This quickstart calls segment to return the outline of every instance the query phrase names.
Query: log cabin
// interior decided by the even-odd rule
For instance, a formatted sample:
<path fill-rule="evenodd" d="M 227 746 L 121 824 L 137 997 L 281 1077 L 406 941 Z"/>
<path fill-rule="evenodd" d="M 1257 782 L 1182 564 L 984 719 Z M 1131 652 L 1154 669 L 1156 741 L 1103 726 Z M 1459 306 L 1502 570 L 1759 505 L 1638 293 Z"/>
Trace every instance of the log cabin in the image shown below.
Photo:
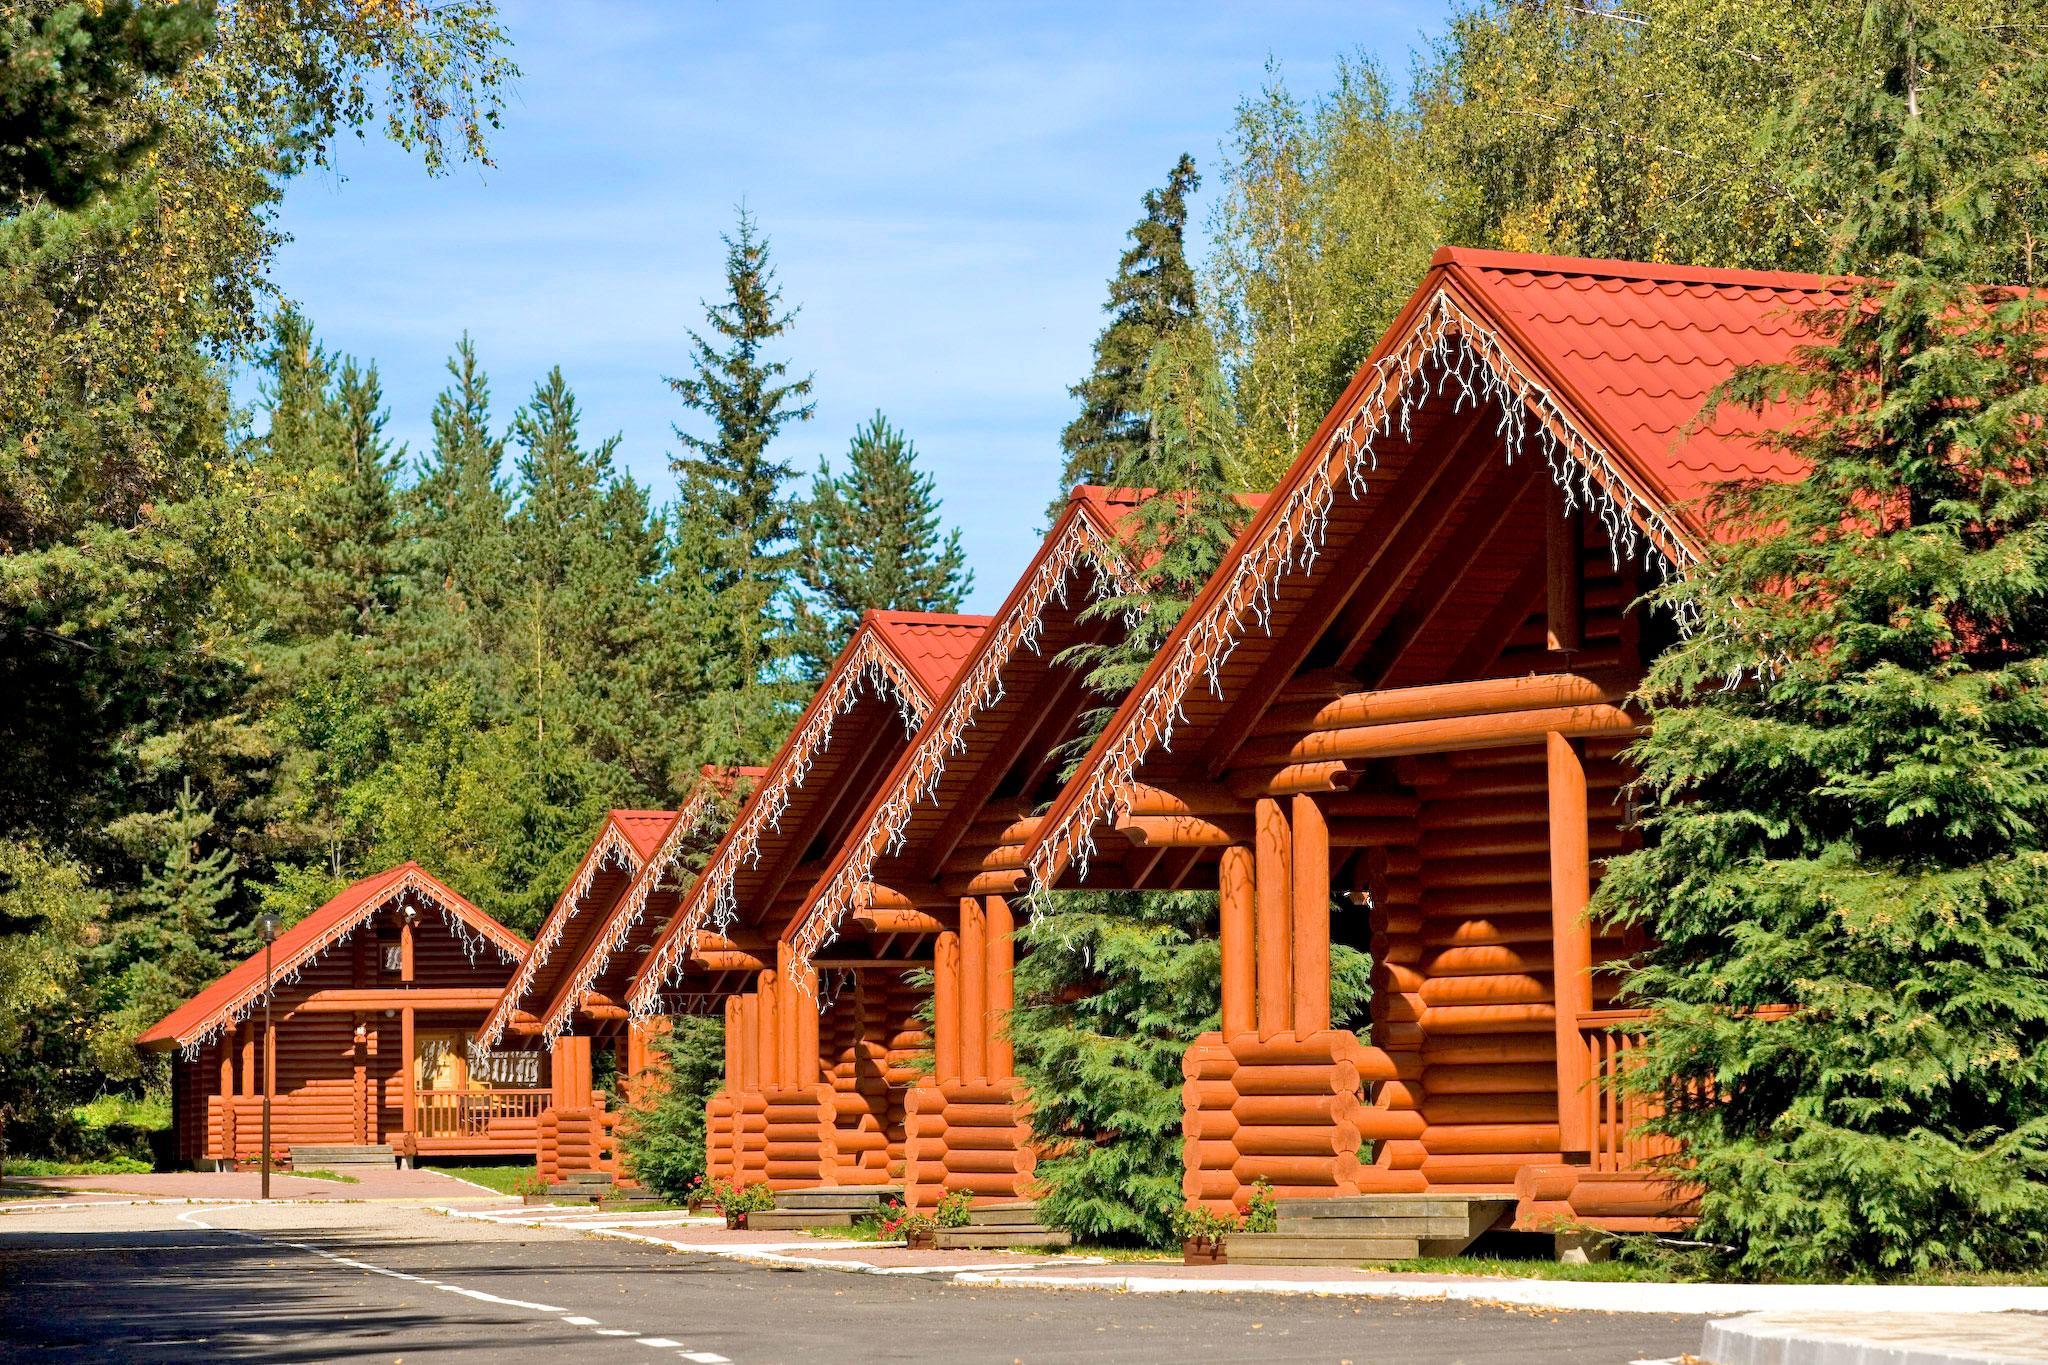
<path fill-rule="evenodd" d="M 785 974 L 804 1000 L 793 1063 L 807 1077 L 818 1067 L 807 1000 L 837 998 L 827 980 L 835 962 L 860 962 L 908 940 L 933 975 L 933 1071 L 919 1077 L 905 1104 L 904 1198 L 927 1209 L 947 1190 L 965 1190 L 981 1200 L 1013 1199 L 1028 1193 L 1035 1155 L 1029 1139 L 1028 1109 L 1003 1026 L 1010 1002 L 1012 914 L 1008 897 L 1021 889 L 1031 810 L 1058 790 L 1059 749 L 1074 738 L 1085 709 L 1100 702 L 1083 684 L 1085 666 L 1060 658 L 1069 648 L 1104 641 L 1123 627 L 1117 617 L 1084 619 L 1087 603 L 1126 584 L 1123 523 L 1145 493 L 1088 486 L 1076 489 L 940 705 L 895 763 L 810 890 L 775 927 Z M 771 1179 L 803 1184 L 810 1170 L 770 1168 Z M 821 1132 L 821 1166 L 829 1164 L 834 1131 Z"/>
<path fill-rule="evenodd" d="M 472 1058 L 466 1045 L 529 945 L 414 862 L 409 862 L 356 882 L 280 934 L 270 947 L 271 1027 L 264 1032 L 265 953 L 259 949 L 140 1036 L 139 1048 L 171 1053 L 174 1145 L 180 1162 L 222 1165 L 261 1157 L 261 1108 L 267 1084 L 273 1098 L 272 1145 L 278 1152 L 305 1146 L 391 1147 L 398 1157 L 520 1155 L 534 1151 L 539 1117 L 551 1102 L 538 1058 Z"/>
<path fill-rule="evenodd" d="M 1262 1178 L 1284 1196 L 1317 1198 L 1381 1192 L 1511 1199 L 1516 1226 L 1539 1230 L 1562 1216 L 1611 1229 L 1667 1228 L 1685 1218 L 1685 1194 L 1646 1166 L 1659 1150 L 1636 1131 L 1646 1114 L 1602 1084 L 1628 1062 L 1633 1011 L 1615 1007 L 1616 967 L 1638 946 L 1585 918 L 1603 858 L 1630 846 L 1624 750 L 1642 723 L 1628 698 L 1646 663 L 1679 627 L 1639 604 L 1644 589 L 1693 560 L 1716 533 L 1699 515 L 1699 497 L 1722 480 L 1794 478 L 1800 470 L 1756 435 L 1786 414 L 1725 410 L 1698 421 L 1709 391 L 1741 364 L 1785 360 L 1804 334 L 1798 316 L 1830 286 L 1815 278 L 1446 249 L 1035 829 L 1026 857 L 1034 888 L 1217 888 L 1222 962 L 1222 1028 L 1191 1042 L 1184 1064 L 1184 1196 L 1224 1210 Z M 1366 1036 L 1331 1027 L 1328 964 L 1332 937 L 1372 952 L 1374 993 Z"/>
<path fill-rule="evenodd" d="M 820 853 L 836 847 L 896 759 L 944 696 L 990 624 L 988 617 L 872 610 L 866 613 L 747 802 L 684 895 L 668 895 L 665 915 L 654 883 L 645 871 L 634 891 L 664 928 L 644 955 L 614 954 L 609 978 L 630 981 L 624 992 L 635 1021 L 711 1012 L 725 1018 L 726 1084 L 708 1108 L 709 1165 L 713 1176 L 790 1184 L 881 1184 L 903 1157 L 904 1062 L 928 1041 L 912 1016 L 915 1000 L 903 981 L 915 937 L 879 944 L 871 962 L 845 965 L 836 1008 L 820 1010 L 782 978 L 773 927 L 809 894 L 821 868 Z M 799 1050 L 815 1061 L 801 1073 L 793 1060 Z"/>

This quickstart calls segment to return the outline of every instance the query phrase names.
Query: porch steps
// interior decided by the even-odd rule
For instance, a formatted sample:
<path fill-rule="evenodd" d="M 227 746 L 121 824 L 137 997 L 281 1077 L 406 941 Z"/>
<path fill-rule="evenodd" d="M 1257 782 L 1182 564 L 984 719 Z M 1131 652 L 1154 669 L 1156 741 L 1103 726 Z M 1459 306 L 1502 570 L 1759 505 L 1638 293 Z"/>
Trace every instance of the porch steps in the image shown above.
<path fill-rule="evenodd" d="M 1277 1228 L 1271 1233 L 1233 1233 L 1227 1238 L 1225 1254 L 1229 1263 L 1261 1265 L 1351 1265 L 1368 1261 L 1393 1261 L 1460 1254 L 1482 1234 L 1510 1219 L 1517 1202 L 1512 1197 L 1423 1194 L 1386 1194 L 1322 1199 L 1278 1199 Z"/>
<path fill-rule="evenodd" d="M 939 1229 L 935 1234 L 935 1246 L 941 1250 L 968 1249 L 998 1249 L 1016 1246 L 1039 1247 L 1064 1247 L 1071 1243 L 1070 1234 L 1063 1230 L 1046 1228 L 1038 1220 L 1036 1202 L 1026 1200 L 977 1205 L 970 1211 L 968 1224 L 964 1227 Z"/>
<path fill-rule="evenodd" d="M 344 1144 L 295 1144 L 288 1148 L 291 1164 L 295 1170 L 330 1170 L 342 1174 L 365 1169 L 391 1170 L 396 1168 L 396 1153 L 389 1144 L 362 1145 Z"/>
<path fill-rule="evenodd" d="M 827 1186 L 777 1191 L 773 1209 L 749 1214 L 748 1229 L 773 1230 L 796 1230 L 815 1227 L 851 1227 L 875 1210 L 883 1200 L 902 1197 L 903 1188 L 896 1185 L 856 1185 L 852 1186 Z"/>

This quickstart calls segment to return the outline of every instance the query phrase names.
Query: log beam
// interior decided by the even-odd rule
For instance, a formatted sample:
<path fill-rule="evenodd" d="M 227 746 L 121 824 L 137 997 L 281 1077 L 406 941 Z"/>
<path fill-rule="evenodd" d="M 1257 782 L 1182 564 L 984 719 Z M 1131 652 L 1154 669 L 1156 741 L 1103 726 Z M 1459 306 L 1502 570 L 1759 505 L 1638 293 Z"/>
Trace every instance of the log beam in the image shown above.
<path fill-rule="evenodd" d="M 1314 732 L 1290 743 L 1283 738 L 1247 746 L 1246 755 L 1251 761 L 1311 762 L 1332 759 L 1359 760 L 1540 744 L 1551 731 L 1573 738 L 1631 735 L 1640 729 L 1641 721 L 1618 704 L 1565 706 L 1429 720 L 1406 721 Z"/>
<path fill-rule="evenodd" d="M 1561 1148 L 1570 1160 L 1583 1160 L 1591 1148 L 1589 1101 L 1590 1063 L 1580 1032 L 1580 1017 L 1591 1009 L 1591 928 L 1584 915 L 1590 896 L 1589 830 L 1583 754 L 1567 735 L 1552 733 L 1546 739 L 1549 803 L 1551 912 L 1557 1088 Z"/>
<path fill-rule="evenodd" d="M 1293 1031 L 1303 1036 L 1329 1029 L 1331 1021 L 1329 958 L 1330 952 L 1330 830 L 1314 796 L 1303 794 L 1291 798 L 1290 865 Z"/>
<path fill-rule="evenodd" d="M 1254 881 L 1254 855 L 1249 847 L 1234 846 L 1223 851 L 1219 872 L 1222 1026 L 1224 1037 L 1234 1037 L 1253 1030 L 1256 1025 L 1254 951 L 1255 890 Z"/>
<path fill-rule="evenodd" d="M 1262 799 L 1256 805 L 1255 880 L 1257 1028 L 1263 1038 L 1292 1028 L 1291 987 L 1291 929 L 1292 907 L 1289 883 L 1291 853 L 1287 815 L 1278 800 Z"/>
<path fill-rule="evenodd" d="M 1014 1003 L 1014 914 L 1006 898 L 992 895 L 985 902 L 985 927 L 988 970 L 986 997 L 989 1023 L 985 1031 L 988 1075 L 993 1079 L 1001 1080 L 1015 1074 L 1014 1049 L 1008 1027 Z"/>

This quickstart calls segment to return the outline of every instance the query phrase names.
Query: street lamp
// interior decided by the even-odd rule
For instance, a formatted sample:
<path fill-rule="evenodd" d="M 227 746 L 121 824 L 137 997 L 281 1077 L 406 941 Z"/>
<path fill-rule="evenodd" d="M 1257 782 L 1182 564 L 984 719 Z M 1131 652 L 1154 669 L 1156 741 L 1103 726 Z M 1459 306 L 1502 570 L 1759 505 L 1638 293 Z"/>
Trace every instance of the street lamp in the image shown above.
<path fill-rule="evenodd" d="M 275 1041 L 271 1013 L 272 989 L 272 947 L 281 923 L 275 913 L 267 911 L 259 917 L 258 926 L 264 941 L 264 1085 L 261 1118 L 261 1199 L 267 1201 L 271 1196 L 272 1140 L 272 1106 L 275 1071 Z"/>

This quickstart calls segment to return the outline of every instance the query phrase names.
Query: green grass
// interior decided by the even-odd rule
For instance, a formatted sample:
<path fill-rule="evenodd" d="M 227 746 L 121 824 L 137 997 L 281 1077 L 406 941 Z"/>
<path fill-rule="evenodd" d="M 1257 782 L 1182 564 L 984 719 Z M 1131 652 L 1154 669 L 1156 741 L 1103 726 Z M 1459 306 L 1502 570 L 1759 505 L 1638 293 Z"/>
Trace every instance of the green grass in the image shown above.
<path fill-rule="evenodd" d="M 1361 1268 L 1398 1273 L 1443 1274 L 1589 1282 L 1671 1282 L 1673 1277 L 1653 1267 L 1615 1260 L 1573 1264 L 1544 1259 L 1475 1256 L 1423 1257 L 1402 1262 L 1367 1265 Z"/>
<path fill-rule="evenodd" d="M 325 1169 L 313 1169 L 309 1170 L 293 1170 L 291 1174 L 314 1179 L 352 1184 L 359 1183 L 359 1178 Z"/>
<path fill-rule="evenodd" d="M 468 1181 L 506 1195 L 519 1194 L 516 1184 L 522 1177 L 530 1177 L 536 1173 L 536 1166 L 529 1164 L 498 1163 L 475 1165 L 451 1165 L 435 1163 L 430 1168 L 452 1177 Z"/>
<path fill-rule="evenodd" d="M 87 1161 L 59 1161 L 31 1158 L 10 1157 L 0 1164 L 0 1172 L 7 1177 L 43 1177 L 85 1175 L 120 1175 L 150 1173 L 150 1164 L 131 1158 L 119 1157 L 105 1160 Z"/>
<path fill-rule="evenodd" d="M 118 1126 L 125 1126 L 151 1131 L 168 1129 L 173 1121 L 168 1096 L 158 1095 L 133 1096 L 108 1094 L 74 1107 L 71 1112 L 74 1118 L 88 1127 L 103 1129 Z"/>

